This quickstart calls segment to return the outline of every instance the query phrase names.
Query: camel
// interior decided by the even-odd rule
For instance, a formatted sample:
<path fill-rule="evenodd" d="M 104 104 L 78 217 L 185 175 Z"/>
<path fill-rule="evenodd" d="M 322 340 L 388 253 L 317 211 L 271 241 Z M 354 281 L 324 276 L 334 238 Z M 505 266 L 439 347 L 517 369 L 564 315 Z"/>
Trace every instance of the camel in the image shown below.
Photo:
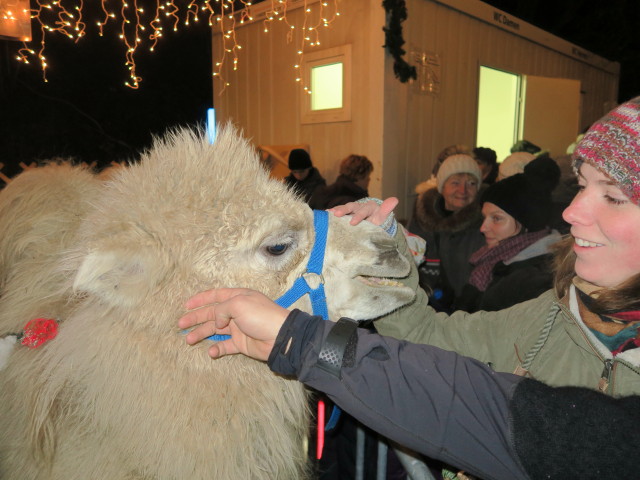
<path fill-rule="evenodd" d="M 269 177 L 249 142 L 232 126 L 221 126 L 214 144 L 210 146 L 203 131 L 185 128 L 172 130 L 154 142 L 137 163 L 115 170 L 106 181 L 69 164 L 50 165 L 22 173 L 0 193 L 0 338 L 8 340 L 36 316 L 57 320 L 58 335 L 35 349 L 16 343 L 0 373 L 0 468 L 1 478 L 31 480 L 70 480 L 299 479 L 308 477 L 304 445 L 309 425 L 307 393 L 298 382 L 275 375 L 262 363 L 241 356 L 212 360 L 207 356 L 208 341 L 189 347 L 177 325 L 185 300 L 198 291 L 221 286 L 254 288 L 276 300 L 304 273 L 315 236 L 312 210 L 281 183 Z M 400 282 L 409 273 L 409 264 L 386 231 L 366 222 L 350 227 L 347 219 L 330 216 L 322 275 L 330 319 L 346 316 L 363 320 L 376 318 L 413 300 L 413 291 Z M 307 294 L 291 306 L 312 311 Z"/>

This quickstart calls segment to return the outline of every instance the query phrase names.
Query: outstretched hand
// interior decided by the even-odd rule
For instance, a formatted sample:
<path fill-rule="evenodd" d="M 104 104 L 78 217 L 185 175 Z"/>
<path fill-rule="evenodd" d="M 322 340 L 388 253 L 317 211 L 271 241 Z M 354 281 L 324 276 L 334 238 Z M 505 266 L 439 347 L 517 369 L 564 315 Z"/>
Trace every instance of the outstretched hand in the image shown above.
<path fill-rule="evenodd" d="M 378 226 L 382 225 L 400 201 L 394 197 L 389 197 L 380 204 L 372 200 L 362 203 L 352 202 L 329 209 L 335 216 L 340 217 L 347 215 L 352 215 L 350 222 L 351 225 L 356 225 L 365 220 Z"/>
<path fill-rule="evenodd" d="M 231 339 L 218 342 L 211 346 L 208 353 L 213 358 L 240 353 L 266 362 L 273 347 L 277 335 L 289 312 L 259 292 L 247 289 L 237 289 L 221 288 L 202 292 L 189 299 L 185 305 L 190 311 L 177 320 L 180 328 L 196 327 L 186 335 L 187 344 L 194 344 L 214 334 L 222 334 L 231 335 Z"/>

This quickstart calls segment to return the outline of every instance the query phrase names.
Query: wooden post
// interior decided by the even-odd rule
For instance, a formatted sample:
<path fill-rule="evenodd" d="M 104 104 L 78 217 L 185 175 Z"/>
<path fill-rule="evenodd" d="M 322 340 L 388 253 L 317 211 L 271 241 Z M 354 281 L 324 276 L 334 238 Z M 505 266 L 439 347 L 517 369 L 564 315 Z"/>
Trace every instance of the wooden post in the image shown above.
<path fill-rule="evenodd" d="M 4 166 L 4 164 L 0 162 L 0 180 L 4 181 L 6 185 L 7 184 L 8 185 L 11 180 L 10 178 L 3 173 L 1 171 Z"/>

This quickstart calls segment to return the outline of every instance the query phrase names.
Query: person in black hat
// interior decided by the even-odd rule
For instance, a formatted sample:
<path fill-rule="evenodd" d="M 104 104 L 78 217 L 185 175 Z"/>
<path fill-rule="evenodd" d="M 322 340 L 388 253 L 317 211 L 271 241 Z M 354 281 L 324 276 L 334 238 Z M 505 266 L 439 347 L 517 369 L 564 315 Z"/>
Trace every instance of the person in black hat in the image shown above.
<path fill-rule="evenodd" d="M 455 309 L 473 312 L 479 310 L 496 311 L 537 296 L 552 287 L 552 254 L 549 247 L 561 239 L 560 233 L 549 228 L 552 205 L 551 193 L 559 181 L 560 171 L 554 160 L 545 155 L 530 162 L 524 169 L 524 173 L 511 176 L 488 187 L 481 198 L 483 221 L 480 229 L 487 243 L 469 257 L 472 269 L 468 284 L 464 286 L 461 294 L 455 301 Z"/>
<path fill-rule="evenodd" d="M 326 181 L 315 167 L 313 167 L 309 153 L 303 149 L 295 149 L 290 152 L 288 160 L 288 167 L 292 172 L 284 180 L 287 185 L 301 195 L 307 203 L 317 188 L 326 185 Z"/>

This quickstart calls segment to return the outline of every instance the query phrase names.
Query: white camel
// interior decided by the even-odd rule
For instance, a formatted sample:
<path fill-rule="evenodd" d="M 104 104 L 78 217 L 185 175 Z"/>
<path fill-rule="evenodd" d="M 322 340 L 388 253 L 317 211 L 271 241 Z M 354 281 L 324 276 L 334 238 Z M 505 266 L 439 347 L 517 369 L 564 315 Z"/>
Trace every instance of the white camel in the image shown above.
<path fill-rule="evenodd" d="M 223 285 L 255 288 L 276 299 L 304 273 L 315 236 L 312 211 L 280 182 L 268 178 L 251 146 L 232 127 L 223 127 L 212 147 L 203 133 L 183 128 L 157 140 L 139 163 L 115 171 L 107 182 L 68 165 L 53 165 L 21 174 L 0 193 L 0 337 L 7 339 L 35 317 L 55 318 L 60 328 L 56 337 L 35 349 L 16 344 L 0 374 L 0 468 L 1 478 L 30 480 L 299 479 L 307 476 L 304 442 L 308 432 L 307 398 L 300 384 L 272 374 L 265 365 L 241 356 L 212 361 L 206 354 L 207 344 L 189 347 L 175 325 L 186 299 L 198 291 Z M 398 253 L 391 238 L 381 229 L 365 222 L 354 227 L 330 214 L 323 273 L 329 317 L 375 318 L 412 300 L 414 292 L 397 282 L 378 279 L 400 279 L 408 274 L 409 262 Z M 310 311 L 308 295 L 292 306 Z"/>

